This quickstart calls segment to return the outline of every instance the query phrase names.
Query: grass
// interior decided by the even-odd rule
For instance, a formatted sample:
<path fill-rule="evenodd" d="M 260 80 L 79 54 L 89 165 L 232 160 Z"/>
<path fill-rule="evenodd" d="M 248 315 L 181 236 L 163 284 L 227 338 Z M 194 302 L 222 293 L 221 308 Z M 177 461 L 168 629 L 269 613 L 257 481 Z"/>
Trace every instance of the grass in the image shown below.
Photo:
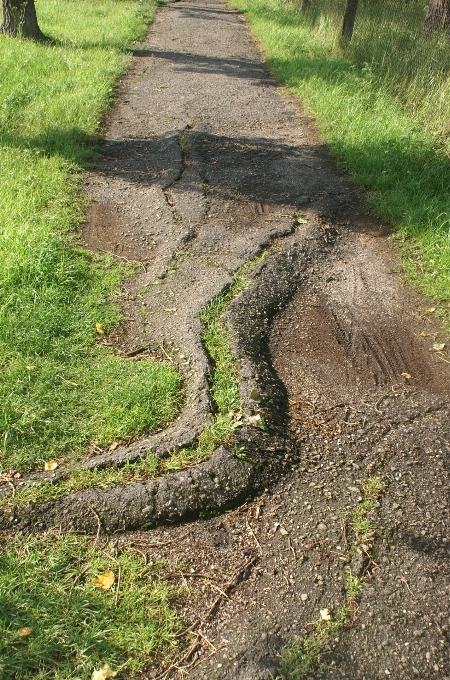
<path fill-rule="evenodd" d="M 139 670 L 156 658 L 160 659 L 174 653 L 178 645 L 176 637 L 181 625 L 174 608 L 179 592 L 164 580 L 164 563 L 143 564 L 142 556 L 126 548 L 116 554 L 112 546 L 105 548 L 82 536 L 48 534 L 40 537 L 33 536 L 0 539 L 0 678 L 6 680 L 43 679 L 60 680 L 89 680 L 93 670 L 108 664 L 114 672 L 124 665 L 129 672 Z M 115 580 L 110 590 L 99 589 L 91 582 L 107 570 L 113 572 Z"/>
<path fill-rule="evenodd" d="M 342 629 L 351 625 L 356 615 L 358 599 L 364 587 L 364 579 L 352 573 L 351 567 L 347 566 L 344 573 L 344 581 L 345 599 L 334 614 L 330 613 L 327 609 L 321 610 L 321 616 L 313 625 L 313 629 L 302 641 L 294 640 L 284 647 L 281 654 L 280 673 L 278 680 L 304 680 L 319 673 L 323 667 L 324 648 Z M 351 515 L 351 526 L 354 536 L 353 545 L 349 546 L 346 555 L 348 562 L 356 549 L 363 549 L 369 558 L 377 529 L 376 523 L 369 519 L 368 514 L 375 509 L 375 505 L 384 488 L 380 478 L 375 476 L 366 480 L 364 487 L 365 498 L 359 505 L 355 507 Z"/>
<path fill-rule="evenodd" d="M 231 347 L 231 337 L 222 319 L 223 313 L 234 298 L 249 285 L 248 273 L 269 256 L 273 249 L 269 247 L 260 254 L 245 264 L 235 272 L 233 284 L 213 299 L 201 312 L 201 318 L 204 328 L 202 340 L 211 362 L 210 389 L 215 411 L 211 424 L 206 427 L 193 445 L 172 453 L 169 458 L 159 459 L 150 454 L 134 463 L 128 463 L 121 468 L 109 467 L 98 470 L 86 470 L 75 466 L 70 469 L 68 477 L 55 483 L 44 480 L 16 487 L 16 496 L 6 497 L 0 500 L 0 508 L 9 511 L 12 506 L 40 503 L 90 488 L 103 487 L 115 484 L 127 485 L 139 481 L 153 479 L 165 474 L 177 472 L 209 458 L 215 448 L 229 440 L 235 430 L 242 422 L 242 411 L 240 403 L 238 374 L 235 359 Z"/>
<path fill-rule="evenodd" d="M 338 45 L 336 24 L 330 12 L 317 12 L 313 17 L 302 15 L 298 3 L 280 0 L 233 0 L 233 4 L 243 11 L 266 52 L 267 64 L 276 78 L 287 85 L 300 98 L 308 113 L 314 117 L 323 136 L 340 165 L 357 185 L 366 190 L 369 202 L 376 212 L 395 227 L 405 270 L 418 289 L 437 302 L 438 313 L 450 329 L 450 213 L 448 197 L 450 193 L 450 119 L 448 115 L 450 93 L 448 73 L 439 67 L 449 63 L 449 46 L 446 36 L 415 39 L 414 56 L 420 47 L 420 55 L 410 60 L 409 42 L 402 39 L 404 19 L 398 2 L 389 14 L 389 30 L 384 36 L 376 24 L 376 17 L 364 24 L 367 42 L 355 32 L 355 39 L 349 48 L 343 49 Z M 411 3 L 402 3 L 403 11 L 409 11 Z M 417 65 L 427 58 L 426 68 Z M 368 12 L 373 3 L 363 3 Z M 433 61 L 437 53 L 442 56 L 439 61 Z"/>
<path fill-rule="evenodd" d="M 78 191 L 82 173 L 96 150 L 101 115 L 113 97 L 115 81 L 129 63 L 129 43 L 143 36 L 156 4 L 152 2 L 105 0 L 36 0 L 40 27 L 53 42 L 41 44 L 0 36 L 0 169 L 2 180 L 0 204 L 0 471 L 41 469 L 45 460 L 54 459 L 72 462 L 84 455 L 88 444 L 103 446 L 117 440 L 126 440 L 173 419 L 179 404 L 180 378 L 172 367 L 151 361 L 123 361 L 112 349 L 96 344 L 99 329 L 105 333 L 122 320 L 113 295 L 134 268 L 89 254 L 77 245 L 77 229 L 83 218 L 83 202 Z"/>

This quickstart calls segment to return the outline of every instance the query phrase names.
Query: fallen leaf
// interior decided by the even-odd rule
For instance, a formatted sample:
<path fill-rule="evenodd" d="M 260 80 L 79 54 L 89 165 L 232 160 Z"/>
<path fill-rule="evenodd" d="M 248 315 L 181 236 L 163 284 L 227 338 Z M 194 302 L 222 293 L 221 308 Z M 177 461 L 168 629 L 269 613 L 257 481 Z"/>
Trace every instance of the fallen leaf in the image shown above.
<path fill-rule="evenodd" d="M 103 335 L 104 333 L 104 329 L 102 324 L 98 323 L 96 323 L 95 326 L 96 326 L 96 330 L 99 335 Z"/>
<path fill-rule="evenodd" d="M 33 365 L 28 365 L 27 364 L 26 369 L 30 371 L 34 371 L 37 370 L 37 367 Z"/>
<path fill-rule="evenodd" d="M 58 465 L 57 461 L 53 460 L 49 460 L 44 463 L 44 470 L 47 471 L 51 471 L 55 470 L 58 466 Z"/>
<path fill-rule="evenodd" d="M 320 610 L 320 615 L 323 621 L 329 621 L 331 620 L 331 616 L 328 608 L 326 608 Z"/>
<path fill-rule="evenodd" d="M 257 414 L 253 416 L 246 416 L 245 423 L 250 424 L 248 425 L 260 426 L 261 424 L 261 418 L 260 414 Z"/>
<path fill-rule="evenodd" d="M 118 446 L 119 445 L 118 442 L 113 442 L 109 447 L 108 451 L 114 451 Z"/>
<path fill-rule="evenodd" d="M 103 574 L 95 578 L 91 581 L 95 588 L 99 588 L 105 590 L 109 590 L 112 586 L 115 580 L 114 573 L 107 569 Z"/>
<path fill-rule="evenodd" d="M 254 401 L 260 401 L 261 397 L 260 393 L 259 392 L 256 388 L 253 388 L 250 393 L 250 398 Z"/>
<path fill-rule="evenodd" d="M 18 636 L 22 637 L 26 637 L 32 634 L 33 630 L 29 627 L 23 627 L 18 630 Z"/>
<path fill-rule="evenodd" d="M 288 535 L 289 532 L 285 529 L 282 527 L 280 527 L 279 531 L 281 535 L 285 536 Z"/>
<path fill-rule="evenodd" d="M 434 343 L 432 348 L 433 350 L 438 352 L 443 350 L 446 347 L 445 343 Z"/>
<path fill-rule="evenodd" d="M 422 332 L 420 333 L 421 337 L 428 337 L 429 335 L 429 334 L 425 332 Z"/>
<path fill-rule="evenodd" d="M 435 307 L 431 307 L 426 309 L 425 308 L 425 312 L 429 314 L 435 313 L 436 309 Z"/>
<path fill-rule="evenodd" d="M 94 670 L 91 676 L 91 680 L 108 680 L 117 676 L 117 672 L 113 672 L 108 664 L 104 664 L 100 670 Z"/>
<path fill-rule="evenodd" d="M 308 223 L 308 220 L 301 217 L 297 217 L 296 220 L 298 224 L 304 224 Z"/>
<path fill-rule="evenodd" d="M 401 375 L 406 379 L 408 380 L 412 378 L 412 377 L 409 373 L 405 372 L 404 371 Z"/>

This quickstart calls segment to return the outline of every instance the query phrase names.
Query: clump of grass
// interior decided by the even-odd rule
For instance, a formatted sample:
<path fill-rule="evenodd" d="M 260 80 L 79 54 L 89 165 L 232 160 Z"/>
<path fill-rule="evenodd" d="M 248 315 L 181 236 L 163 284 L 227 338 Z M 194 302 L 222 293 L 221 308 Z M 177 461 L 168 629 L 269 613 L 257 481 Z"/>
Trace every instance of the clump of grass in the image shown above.
<path fill-rule="evenodd" d="M 321 618 L 315 622 L 313 631 L 304 638 L 301 643 L 295 640 L 285 646 L 282 651 L 280 668 L 281 678 L 285 680 L 304 680 L 313 674 L 320 672 L 322 665 L 323 649 L 342 628 L 350 624 L 355 615 L 357 600 L 363 588 L 363 582 L 348 569 L 346 573 L 345 590 L 346 595 L 345 600 L 330 619 Z"/>
<path fill-rule="evenodd" d="M 22 678 L 72 680 L 91 677 L 92 671 L 107 663 L 114 671 L 123 666 L 131 672 L 139 670 L 156 658 L 162 658 L 174 653 L 178 645 L 177 635 L 181 626 L 174 607 L 179 592 L 164 579 L 164 564 L 155 562 L 145 565 L 141 556 L 126 548 L 116 554 L 112 545 L 105 550 L 100 544 L 81 536 L 48 534 L 43 536 L 1 538 L 0 567 L 0 677 L 18 680 Z M 92 580 L 107 570 L 114 572 L 115 582 L 109 591 L 94 587 Z"/>
<path fill-rule="evenodd" d="M 49 44 L 15 40 L 0 35 L 0 168 L 3 186 L 0 195 L 0 417 L 0 471 L 40 468 L 47 459 L 62 459 L 69 463 L 84 455 L 87 444 L 103 445 L 149 431 L 173 418 L 179 405 L 180 378 L 172 367 L 151 361 L 125 362 L 109 348 L 95 345 L 97 323 L 106 332 L 121 321 L 120 309 L 113 302 L 113 294 L 134 268 L 92 255 L 77 246 L 76 229 L 83 217 L 83 202 L 79 193 L 80 174 L 95 152 L 100 116 L 112 98 L 115 79 L 129 64 L 128 45 L 143 35 L 156 4 L 149 2 L 102 0 L 84 0 L 81 5 L 68 0 L 41 0 L 36 3 L 41 27 L 53 42 Z"/>
<path fill-rule="evenodd" d="M 354 47 L 344 51 L 337 45 L 335 23 L 328 23 L 329 14 L 317 16 L 315 20 L 301 14 L 298 3 L 276 0 L 234 0 L 234 4 L 243 11 L 266 51 L 268 65 L 277 79 L 288 85 L 315 119 L 332 152 L 357 185 L 367 190 L 369 202 L 380 216 L 395 227 L 406 272 L 420 290 L 437 301 L 437 306 L 445 324 L 450 328 L 450 244 L 448 196 L 450 192 L 450 179 L 448 97 L 448 75 L 441 82 L 443 106 L 433 105 L 435 93 L 432 87 L 424 88 L 414 78 L 419 69 L 411 68 L 411 80 L 406 89 L 395 83 L 387 69 L 390 59 L 370 62 L 370 49 L 363 40 L 358 53 L 356 32 Z M 402 40 L 402 30 L 388 34 L 395 42 L 395 49 L 402 52 L 404 65 L 410 62 L 410 51 Z M 413 101 L 407 98 L 420 89 L 420 98 Z M 439 63 L 430 61 L 429 65 L 439 70 Z M 409 11 L 410 5 L 403 4 L 403 11 Z M 374 3 L 366 3 L 369 12 Z M 448 45 L 443 51 L 448 55 Z"/>

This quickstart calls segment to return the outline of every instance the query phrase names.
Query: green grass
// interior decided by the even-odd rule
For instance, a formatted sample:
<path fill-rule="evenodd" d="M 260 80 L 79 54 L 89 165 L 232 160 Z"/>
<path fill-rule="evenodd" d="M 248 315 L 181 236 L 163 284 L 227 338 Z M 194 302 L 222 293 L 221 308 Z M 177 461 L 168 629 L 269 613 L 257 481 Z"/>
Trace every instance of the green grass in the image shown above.
<path fill-rule="evenodd" d="M 155 562 L 145 565 L 141 555 L 126 548 L 118 552 L 80 536 L 49 534 L 40 537 L 30 536 L 24 538 L 0 539 L 0 678 L 11 680 L 45 680 L 88 680 L 94 670 L 107 663 L 114 671 L 125 664 L 128 671 L 137 671 L 155 659 L 173 654 L 179 644 L 176 638 L 181 626 L 175 610 L 176 599 L 181 594 L 164 579 L 164 564 Z M 91 581 L 107 570 L 114 572 L 115 582 L 109 591 L 94 587 Z M 31 634 L 20 636 L 20 629 L 31 629 Z"/>
<path fill-rule="evenodd" d="M 365 42 L 358 41 L 356 32 L 354 44 L 344 52 L 337 43 L 336 24 L 324 15 L 317 16 L 314 21 L 301 14 L 298 3 L 274 0 L 233 0 L 234 4 L 245 13 L 252 29 L 266 50 L 267 64 L 276 78 L 284 83 L 300 98 L 308 113 L 314 117 L 325 139 L 340 165 L 357 185 L 367 190 L 369 202 L 380 216 L 395 227 L 405 269 L 410 278 L 421 291 L 437 301 L 438 312 L 450 329 L 450 209 L 450 148 L 448 103 L 450 96 L 448 75 L 443 75 L 433 59 L 434 52 L 430 49 L 429 68 L 434 65 L 438 86 L 425 88 L 426 72 L 411 65 L 409 75 L 403 69 L 401 79 L 395 77 L 394 63 L 385 57 L 382 63 L 373 43 L 376 34 L 374 30 L 363 61 Z M 388 37 L 398 51 L 403 50 L 403 64 L 407 64 L 410 54 L 394 30 Z M 446 42 L 439 53 L 446 54 L 447 63 L 449 50 Z M 422 95 L 416 101 L 410 101 L 418 92 Z M 400 36 L 401 23 L 399 18 L 396 25 Z M 381 35 L 379 49 L 383 48 Z"/>
<path fill-rule="evenodd" d="M 130 42 L 143 36 L 155 5 L 150 2 L 107 0 L 38 0 L 36 4 L 41 28 L 54 42 L 46 45 L 0 37 L 0 168 L 2 188 L 0 197 L 0 471 L 40 468 L 47 459 L 72 461 L 85 454 L 87 444 L 105 445 L 115 440 L 126 440 L 172 419 L 179 404 L 180 378 L 172 367 L 151 361 L 125 362 L 109 348 L 96 344 L 96 323 L 108 330 L 122 321 L 119 309 L 114 303 L 113 293 L 134 269 L 88 253 L 77 246 L 76 232 L 83 216 L 83 204 L 79 191 L 80 176 L 96 149 L 101 115 L 112 99 L 115 81 L 130 61 L 126 49 Z"/>
<path fill-rule="evenodd" d="M 86 470 L 75 466 L 69 469 L 68 477 L 53 484 L 47 480 L 33 481 L 30 485 L 18 486 L 14 497 L 5 497 L 0 500 L 0 508 L 8 512 L 12 506 L 26 505 L 32 503 L 40 503 L 90 488 L 103 487 L 115 484 L 126 485 L 145 480 L 153 479 L 165 474 L 177 472 L 209 458 L 215 448 L 229 440 L 236 428 L 242 424 L 242 412 L 239 393 L 239 382 L 235 359 L 231 347 L 231 337 L 222 319 L 224 312 L 232 300 L 250 284 L 248 273 L 269 256 L 274 248 L 268 247 L 260 254 L 245 264 L 234 273 L 234 283 L 213 299 L 201 312 L 203 327 L 202 340 L 211 362 L 210 389 L 215 412 L 211 422 L 201 433 L 193 445 L 172 453 L 168 458 L 158 459 L 150 454 L 134 463 L 128 463 L 119 469 L 113 466 L 98 470 Z"/>

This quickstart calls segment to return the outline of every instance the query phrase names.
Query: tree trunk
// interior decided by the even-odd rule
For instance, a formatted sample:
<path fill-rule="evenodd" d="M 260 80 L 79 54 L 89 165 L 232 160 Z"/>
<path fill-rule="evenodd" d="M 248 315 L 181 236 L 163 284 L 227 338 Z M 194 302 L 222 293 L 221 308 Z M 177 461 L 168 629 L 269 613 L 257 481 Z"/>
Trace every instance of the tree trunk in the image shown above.
<path fill-rule="evenodd" d="M 34 0 L 2 0 L 3 22 L 0 28 L 0 32 L 11 37 L 20 37 L 38 40 L 45 40 L 45 36 L 41 31 L 38 25 Z"/>
<path fill-rule="evenodd" d="M 450 29 L 450 0 L 429 0 L 429 4 L 427 13 L 424 24 L 424 31 L 429 32 L 436 30 L 446 30 Z"/>
<path fill-rule="evenodd" d="M 350 42 L 353 32 L 357 9 L 358 4 L 358 0 L 346 0 L 343 25 L 342 30 L 342 37 L 346 42 Z"/>

